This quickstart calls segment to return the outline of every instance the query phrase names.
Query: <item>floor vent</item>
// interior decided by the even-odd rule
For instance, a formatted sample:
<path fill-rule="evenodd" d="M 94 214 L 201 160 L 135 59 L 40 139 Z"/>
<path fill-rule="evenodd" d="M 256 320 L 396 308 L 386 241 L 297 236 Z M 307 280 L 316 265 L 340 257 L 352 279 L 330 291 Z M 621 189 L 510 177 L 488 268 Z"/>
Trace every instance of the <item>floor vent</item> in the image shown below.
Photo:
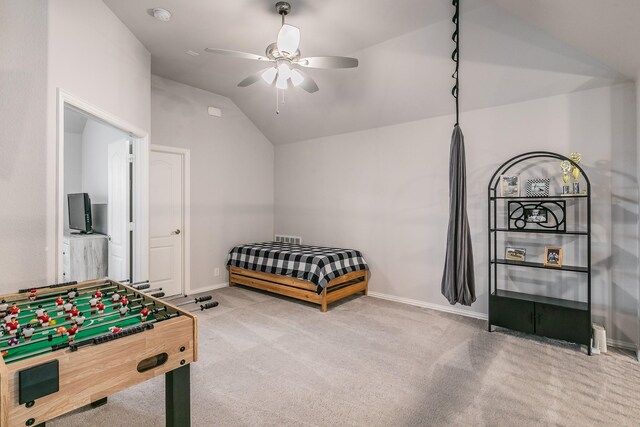
<path fill-rule="evenodd" d="M 275 236 L 275 240 L 276 242 L 280 242 L 294 244 L 301 244 L 303 239 L 299 236 L 276 235 Z"/>

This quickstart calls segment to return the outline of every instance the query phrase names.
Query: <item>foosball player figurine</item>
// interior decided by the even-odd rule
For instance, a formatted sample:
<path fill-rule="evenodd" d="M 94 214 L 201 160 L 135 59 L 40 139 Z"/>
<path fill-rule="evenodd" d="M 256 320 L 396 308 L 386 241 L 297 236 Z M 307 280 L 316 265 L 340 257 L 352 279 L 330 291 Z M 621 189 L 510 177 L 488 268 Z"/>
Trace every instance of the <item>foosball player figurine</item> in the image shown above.
<path fill-rule="evenodd" d="M 122 329 L 121 327 L 117 326 L 112 326 L 114 327 L 110 327 L 109 330 L 112 333 L 116 333 L 121 331 Z"/>
<path fill-rule="evenodd" d="M 98 298 L 97 299 L 94 295 L 89 301 L 90 311 L 91 314 L 95 314 L 97 310 Z"/>
<path fill-rule="evenodd" d="M 42 327 L 48 327 L 51 320 L 51 319 L 46 310 L 45 309 L 43 316 L 40 317 L 39 320 Z"/>
<path fill-rule="evenodd" d="M 127 296 L 123 296 L 120 300 L 121 305 L 127 305 L 129 304 L 129 300 L 125 297 Z"/>
<path fill-rule="evenodd" d="M 0 316 L 3 317 L 5 316 L 9 308 L 9 306 L 7 302 L 3 299 L 0 303 Z"/>
<path fill-rule="evenodd" d="M 101 291 L 99 290 L 98 290 L 93 294 L 94 298 L 98 299 L 98 300 L 102 298 L 103 295 Z"/>
<path fill-rule="evenodd" d="M 68 342 L 70 342 L 70 343 L 74 341 L 75 334 L 78 332 L 78 326 L 76 325 L 71 325 L 66 331 L 66 332 L 68 336 Z"/>
<path fill-rule="evenodd" d="M 17 332 L 19 327 L 20 326 L 18 321 L 13 317 L 12 318 L 12 319 L 6 326 L 7 329 L 11 335 L 16 335 Z"/>
<path fill-rule="evenodd" d="M 20 308 L 18 307 L 16 303 L 13 303 L 13 304 L 10 311 L 12 315 L 13 315 L 17 316 L 20 312 Z"/>
<path fill-rule="evenodd" d="M 75 318 L 78 316 L 79 312 L 79 311 L 75 305 L 74 304 L 70 312 L 69 313 L 71 317 L 71 320 L 75 321 Z"/>
<path fill-rule="evenodd" d="M 8 342 L 8 346 L 14 346 L 18 344 L 19 344 L 19 334 L 18 332 L 16 336 L 11 338 Z"/>
<path fill-rule="evenodd" d="M 37 319 L 39 319 L 43 315 L 45 310 L 44 309 L 42 305 L 40 304 L 37 309 L 36 309 L 34 313 Z"/>
<path fill-rule="evenodd" d="M 72 308 L 73 310 L 74 305 L 71 301 L 67 301 L 64 305 L 64 310 L 66 314 L 66 320 L 70 320 L 70 315 Z"/>
<path fill-rule="evenodd" d="M 79 312 L 77 316 L 75 317 L 74 321 L 78 328 L 79 328 L 82 326 L 86 319 L 82 312 Z"/>
<path fill-rule="evenodd" d="M 32 289 L 29 291 L 29 295 L 28 297 L 29 301 L 35 301 L 37 298 L 38 294 L 36 289 Z"/>
<path fill-rule="evenodd" d="M 96 305 L 99 314 L 102 314 L 104 311 L 105 307 L 104 303 L 101 302 L 103 301 L 98 301 L 97 306 Z"/>
<path fill-rule="evenodd" d="M 140 312 L 142 322 L 146 322 L 146 320 L 150 312 L 150 310 L 146 307 L 144 307 Z"/>
<path fill-rule="evenodd" d="M 124 305 L 123 304 L 119 310 L 120 316 L 121 317 L 125 317 L 128 311 L 130 310 L 128 306 Z"/>
<path fill-rule="evenodd" d="M 55 301 L 57 309 L 58 312 L 62 312 L 64 309 L 64 301 L 61 295 Z"/>
<path fill-rule="evenodd" d="M 35 331 L 31 323 L 27 323 L 23 328 L 22 330 L 22 334 L 25 340 L 26 341 L 30 341 Z"/>
<path fill-rule="evenodd" d="M 112 294 L 111 299 L 113 304 L 114 304 L 118 303 L 121 298 L 120 294 L 116 291 Z"/>
<path fill-rule="evenodd" d="M 68 290 L 67 296 L 68 300 L 73 301 L 77 295 L 78 293 L 76 288 L 75 288 Z"/>
<path fill-rule="evenodd" d="M 12 318 L 13 320 L 15 316 L 13 315 L 9 312 L 10 313 L 6 313 L 3 320 L 5 325 L 11 322 Z"/>

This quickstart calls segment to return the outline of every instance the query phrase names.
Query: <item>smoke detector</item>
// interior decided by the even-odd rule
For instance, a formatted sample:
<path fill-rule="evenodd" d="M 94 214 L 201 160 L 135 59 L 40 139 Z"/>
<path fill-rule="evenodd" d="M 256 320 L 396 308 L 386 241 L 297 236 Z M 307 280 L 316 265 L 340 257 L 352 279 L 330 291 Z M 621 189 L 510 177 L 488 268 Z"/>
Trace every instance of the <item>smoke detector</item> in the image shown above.
<path fill-rule="evenodd" d="M 171 12 L 165 9 L 161 8 L 155 8 L 153 9 L 152 10 L 152 16 L 158 20 L 163 22 L 167 22 L 170 21 L 171 17 Z"/>

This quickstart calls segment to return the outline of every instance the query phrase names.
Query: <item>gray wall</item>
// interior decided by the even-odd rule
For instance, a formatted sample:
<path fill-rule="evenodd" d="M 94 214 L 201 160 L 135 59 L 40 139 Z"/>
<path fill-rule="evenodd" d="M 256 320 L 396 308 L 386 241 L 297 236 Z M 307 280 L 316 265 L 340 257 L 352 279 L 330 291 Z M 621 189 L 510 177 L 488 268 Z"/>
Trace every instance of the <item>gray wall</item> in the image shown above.
<path fill-rule="evenodd" d="M 448 157 L 453 118 L 449 116 L 306 141 L 276 147 L 275 189 L 275 232 L 302 236 L 305 243 L 356 248 L 362 250 L 372 269 L 370 292 L 421 305 L 462 311 L 482 317 L 487 311 L 486 255 L 487 239 L 487 185 L 492 172 L 505 160 L 524 151 L 548 150 L 567 154 L 572 151 L 580 151 L 593 185 L 593 208 L 594 318 L 606 325 L 611 337 L 627 344 L 637 339 L 637 274 L 632 274 L 638 263 L 637 250 L 631 242 L 637 240 L 637 226 L 611 201 L 637 193 L 635 175 L 635 93 L 631 83 L 503 106 L 465 112 L 460 119 L 466 137 L 469 209 L 475 256 L 478 301 L 470 308 L 449 306 L 440 291 L 448 210 Z M 551 289 L 560 297 L 575 296 L 567 286 Z M 542 257 L 543 244 L 529 253 L 529 257 Z M 585 249 L 566 239 L 563 245 L 571 245 L 576 254 Z M 553 283 L 557 276 L 547 276 L 544 281 Z M 625 236 L 624 240 L 611 241 L 614 236 Z M 627 203 L 633 208 L 637 195 Z"/>
<path fill-rule="evenodd" d="M 152 144 L 186 148 L 191 150 L 191 289 L 195 289 L 228 282 L 228 276 L 225 268 L 227 252 L 236 244 L 273 239 L 273 182 L 274 150 L 272 145 L 232 101 L 227 98 L 156 76 L 152 76 L 151 104 L 152 130 Z M 207 106 L 215 106 L 222 109 L 224 115 L 220 118 L 207 115 Z M 214 268 L 220 268 L 221 276 L 214 277 Z"/>
<path fill-rule="evenodd" d="M 0 101 L 0 292 L 5 292 L 40 281 L 47 280 L 47 247 L 46 232 L 48 223 L 46 207 L 47 185 L 47 141 L 46 137 L 47 103 L 47 18 L 48 6 L 45 0 L 2 0 L 0 6 Z"/>

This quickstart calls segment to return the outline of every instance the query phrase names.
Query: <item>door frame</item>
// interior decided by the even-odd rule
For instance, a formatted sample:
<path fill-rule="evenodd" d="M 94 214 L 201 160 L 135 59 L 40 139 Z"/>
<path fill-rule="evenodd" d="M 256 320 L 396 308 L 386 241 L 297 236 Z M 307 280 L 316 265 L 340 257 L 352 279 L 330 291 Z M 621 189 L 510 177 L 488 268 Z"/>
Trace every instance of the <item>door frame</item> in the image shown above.
<path fill-rule="evenodd" d="M 134 158 L 132 178 L 134 182 L 133 215 L 134 224 L 133 237 L 133 252 L 129 255 L 133 257 L 133 269 L 130 273 L 134 281 L 142 281 L 148 279 L 149 272 L 148 185 L 149 172 L 148 168 L 149 154 L 149 134 L 145 131 L 98 107 L 59 88 L 57 88 L 57 120 L 56 205 L 55 242 L 55 277 L 58 282 L 62 281 L 63 265 L 64 201 L 64 113 L 65 107 L 71 107 L 102 122 L 117 128 L 128 134 L 132 140 Z M 118 280 L 121 278 L 112 278 Z"/>
<path fill-rule="evenodd" d="M 182 240 L 182 295 L 188 295 L 191 293 L 190 270 L 190 230 L 191 226 L 190 221 L 190 149 L 151 144 L 150 149 L 149 162 L 151 156 L 151 152 L 167 153 L 180 155 L 182 158 L 182 181 L 183 185 L 182 192 L 183 195 L 182 218 L 183 223 L 181 227 L 182 232 L 180 233 Z"/>

